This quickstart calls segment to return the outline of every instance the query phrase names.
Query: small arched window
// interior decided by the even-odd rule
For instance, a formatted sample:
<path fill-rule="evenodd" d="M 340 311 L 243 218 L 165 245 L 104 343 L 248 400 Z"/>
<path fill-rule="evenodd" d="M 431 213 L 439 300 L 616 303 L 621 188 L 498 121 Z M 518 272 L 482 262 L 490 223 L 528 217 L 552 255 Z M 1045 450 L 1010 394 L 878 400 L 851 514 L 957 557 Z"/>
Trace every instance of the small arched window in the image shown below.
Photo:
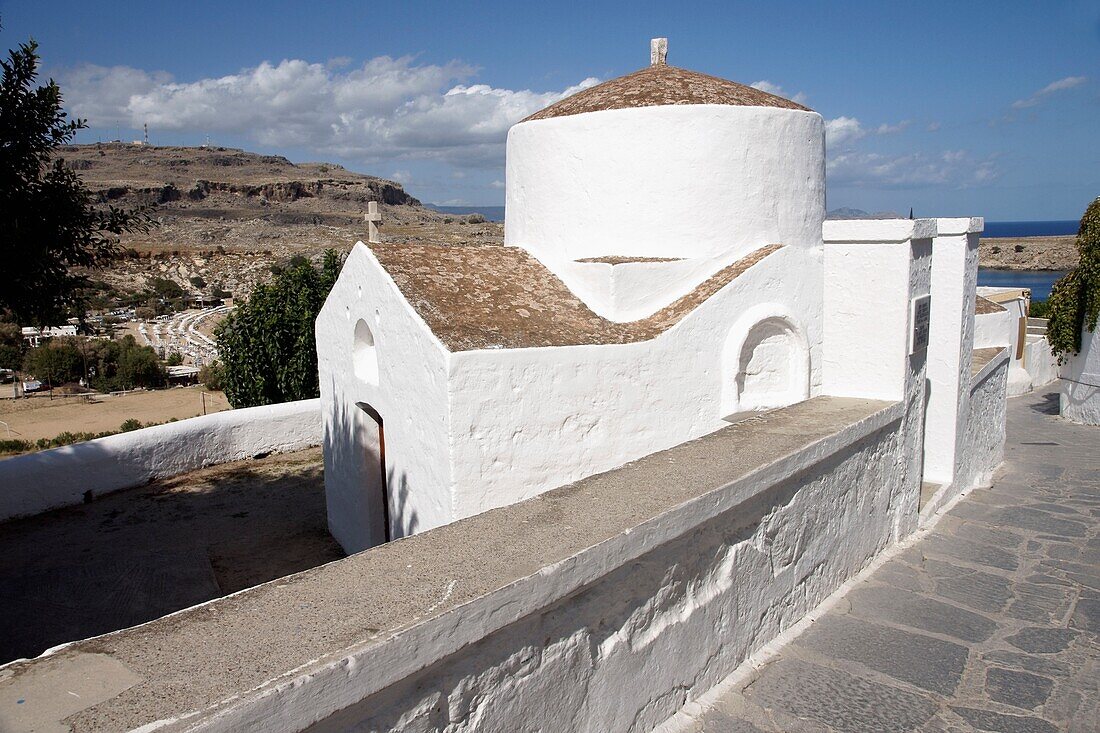
<path fill-rule="evenodd" d="M 358 379 L 371 384 L 378 384 L 378 368 L 377 351 L 373 332 L 365 320 L 359 319 L 354 326 L 352 359 L 354 372 Z"/>

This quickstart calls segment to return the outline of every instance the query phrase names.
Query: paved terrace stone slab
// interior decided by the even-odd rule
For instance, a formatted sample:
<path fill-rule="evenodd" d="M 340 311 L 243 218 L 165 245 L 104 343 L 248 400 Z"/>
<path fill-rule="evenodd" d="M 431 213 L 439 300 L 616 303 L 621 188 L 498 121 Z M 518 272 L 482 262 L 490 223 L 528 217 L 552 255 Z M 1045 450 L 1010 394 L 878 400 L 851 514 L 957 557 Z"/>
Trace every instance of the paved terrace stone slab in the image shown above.
<path fill-rule="evenodd" d="M 166 614 L 343 557 L 343 552 L 327 531 L 321 451 L 319 448 L 218 465 L 101 497 L 94 501 L 0 524 L 0 664 L 22 657 L 34 657 L 50 647 L 154 620 Z"/>
<path fill-rule="evenodd" d="M 914 731 L 943 733 L 969 731 L 1094 733 L 1100 729 L 1100 429 L 1072 424 L 1050 413 L 1057 394 L 1049 391 L 1009 400 L 1005 469 L 990 489 L 977 489 L 938 522 L 933 532 L 880 567 L 789 646 L 713 703 L 713 707 L 685 723 L 684 730 L 708 733 L 806 731 Z"/>
<path fill-rule="evenodd" d="M 558 597 L 532 597 L 532 587 L 542 594 L 572 592 L 560 579 L 551 591 L 533 584 L 542 568 L 569 562 L 568 583 L 584 584 L 605 572 L 600 563 L 617 563 L 691 529 L 698 516 L 711 516 L 723 502 L 732 507 L 835 450 L 838 440 L 846 444 L 894 423 L 902 417 L 900 404 L 845 398 L 818 398 L 728 427 L 704 437 L 511 506 L 482 514 L 282 579 L 123 632 L 78 643 L 48 658 L 52 664 L 91 653 L 108 656 L 142 679 L 119 694 L 65 719 L 76 731 L 121 730 L 182 716 L 279 680 L 286 682 L 340 663 L 354 649 L 388 661 L 379 673 L 399 679 L 416 669 L 417 639 L 441 639 L 458 647 L 529 612 Z M 461 625 L 445 614 L 497 590 L 492 608 L 478 616 L 466 605 Z M 35 661 L 7 668 L 16 676 L 34 673 Z M 598 551 L 608 558 L 586 564 L 578 558 Z"/>

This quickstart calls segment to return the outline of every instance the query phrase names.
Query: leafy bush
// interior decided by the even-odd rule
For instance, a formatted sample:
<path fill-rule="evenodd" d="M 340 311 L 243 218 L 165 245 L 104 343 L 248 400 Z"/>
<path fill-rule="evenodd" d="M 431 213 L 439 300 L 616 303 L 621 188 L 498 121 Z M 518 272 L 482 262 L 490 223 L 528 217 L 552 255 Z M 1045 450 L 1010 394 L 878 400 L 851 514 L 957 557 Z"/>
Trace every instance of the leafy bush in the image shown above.
<path fill-rule="evenodd" d="M 1018 244 L 1014 246 L 1014 252 L 1018 253 L 1022 253 L 1025 249 L 1025 246 L 1021 244 Z"/>
<path fill-rule="evenodd" d="M 1028 315 L 1034 318 L 1049 318 L 1049 306 L 1048 301 L 1037 300 L 1033 300 L 1030 304 Z"/>
<path fill-rule="evenodd" d="M 229 315 L 217 328 L 216 337 L 224 368 L 223 377 L 226 396 L 234 407 L 262 405 L 316 397 L 319 393 L 314 322 L 339 273 L 341 262 L 335 250 L 327 250 L 320 270 L 305 261 L 278 274 L 272 282 L 256 288 L 248 300 Z"/>
<path fill-rule="evenodd" d="M 16 439 L 0 439 L 0 454 L 11 453 L 20 453 L 30 451 L 34 446 L 28 441 Z"/>
<path fill-rule="evenodd" d="M 120 432 L 128 432 L 146 427 L 138 420 L 133 418 L 129 418 L 123 422 L 120 427 Z"/>
<path fill-rule="evenodd" d="M 1058 356 L 1059 363 L 1063 362 L 1067 355 L 1080 351 L 1083 328 L 1095 332 L 1100 311 L 1100 198 L 1096 198 L 1087 208 L 1081 220 L 1076 242 L 1080 257 L 1079 265 L 1054 284 L 1048 303 L 1049 317 L 1047 336 L 1051 346 L 1052 353 Z"/>
<path fill-rule="evenodd" d="M 183 359 L 182 355 L 177 352 L 173 352 L 169 354 L 165 360 L 165 364 L 168 366 L 178 366 L 183 364 Z"/>
<path fill-rule="evenodd" d="M 220 391 L 224 389 L 224 369 L 221 362 L 215 362 L 201 368 L 198 376 L 199 380 L 208 390 L 215 391 Z"/>

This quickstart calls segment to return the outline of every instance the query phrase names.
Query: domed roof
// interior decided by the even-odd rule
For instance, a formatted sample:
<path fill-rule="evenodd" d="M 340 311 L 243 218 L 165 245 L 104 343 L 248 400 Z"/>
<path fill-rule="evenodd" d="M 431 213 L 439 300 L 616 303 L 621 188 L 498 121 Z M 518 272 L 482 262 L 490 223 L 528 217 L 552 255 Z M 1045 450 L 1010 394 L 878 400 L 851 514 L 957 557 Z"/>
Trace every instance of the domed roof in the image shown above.
<path fill-rule="evenodd" d="M 668 65 L 658 56 L 652 65 L 630 74 L 610 80 L 589 88 L 557 102 L 526 118 L 523 122 L 599 111 L 640 107 L 674 105 L 720 105 L 770 107 L 809 111 L 808 107 L 776 95 L 738 83 L 705 74 Z"/>

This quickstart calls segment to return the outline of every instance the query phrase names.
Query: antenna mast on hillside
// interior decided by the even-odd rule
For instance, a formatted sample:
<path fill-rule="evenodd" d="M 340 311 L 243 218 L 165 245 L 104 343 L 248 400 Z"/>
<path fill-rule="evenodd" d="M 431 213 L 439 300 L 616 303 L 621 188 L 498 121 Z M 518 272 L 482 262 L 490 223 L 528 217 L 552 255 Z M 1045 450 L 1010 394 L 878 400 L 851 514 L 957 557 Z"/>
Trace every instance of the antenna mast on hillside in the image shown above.
<path fill-rule="evenodd" d="M 144 145 L 147 146 L 149 145 L 148 126 L 145 122 L 143 126 L 144 132 Z"/>

